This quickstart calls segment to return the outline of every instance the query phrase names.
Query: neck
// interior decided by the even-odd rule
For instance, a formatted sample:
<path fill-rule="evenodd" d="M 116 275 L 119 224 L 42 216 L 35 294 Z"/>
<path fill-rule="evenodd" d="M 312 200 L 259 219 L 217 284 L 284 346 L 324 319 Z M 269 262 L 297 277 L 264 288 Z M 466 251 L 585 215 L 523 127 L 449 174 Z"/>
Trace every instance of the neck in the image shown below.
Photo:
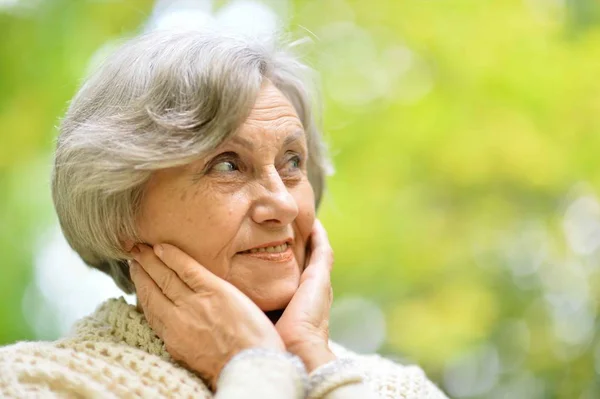
<path fill-rule="evenodd" d="M 265 313 L 268 318 L 270 319 L 273 324 L 276 324 L 279 319 L 282 315 L 285 309 L 281 309 L 277 310 L 267 311 Z"/>

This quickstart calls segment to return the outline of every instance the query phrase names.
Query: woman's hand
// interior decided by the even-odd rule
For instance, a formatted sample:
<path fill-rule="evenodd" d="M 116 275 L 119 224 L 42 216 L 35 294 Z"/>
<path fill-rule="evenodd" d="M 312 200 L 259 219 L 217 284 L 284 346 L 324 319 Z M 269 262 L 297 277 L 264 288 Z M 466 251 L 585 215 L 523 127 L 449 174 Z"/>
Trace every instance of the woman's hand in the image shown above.
<path fill-rule="evenodd" d="M 329 313 L 333 297 L 330 275 L 333 264 L 333 252 L 328 240 L 326 231 L 319 220 L 315 220 L 311 235 L 309 263 L 302 274 L 299 287 L 281 317 L 276 324 L 276 328 L 284 342 L 288 351 L 297 355 L 302 359 L 309 372 L 321 365 L 335 359 L 335 355 L 328 348 L 329 330 Z"/>
<path fill-rule="evenodd" d="M 137 262 L 131 261 L 131 276 L 136 288 L 137 296 L 146 318 L 151 327 L 164 342 L 167 350 L 175 360 L 183 363 L 209 381 L 213 388 L 222 368 L 236 353 L 251 347 L 259 347 L 286 351 L 282 341 L 273 325 L 266 316 L 253 302 L 234 286 L 210 272 L 188 255 L 176 247 L 168 244 L 155 245 L 153 249 L 145 245 L 137 245 L 131 252 Z"/>

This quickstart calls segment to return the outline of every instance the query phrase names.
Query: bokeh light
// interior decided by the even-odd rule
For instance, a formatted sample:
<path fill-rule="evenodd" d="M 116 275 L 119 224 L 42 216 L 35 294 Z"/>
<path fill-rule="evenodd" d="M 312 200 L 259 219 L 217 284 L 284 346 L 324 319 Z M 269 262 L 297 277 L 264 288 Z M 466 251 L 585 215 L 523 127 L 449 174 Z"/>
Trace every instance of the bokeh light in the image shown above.
<path fill-rule="evenodd" d="M 215 27 L 264 38 L 275 29 L 290 30 L 298 41 L 296 50 L 319 72 L 323 92 L 325 132 L 335 167 L 320 213 L 337 256 L 332 276 L 336 298 L 331 313 L 331 338 L 361 353 L 379 352 L 399 362 L 419 364 L 453 398 L 600 398 L 600 340 L 599 333 L 600 267 L 600 78 L 600 3 L 593 0 L 407 1 L 285 0 L 111 0 L 0 0 L 0 251 L 3 255 L 0 282 L 0 345 L 26 339 L 53 339 L 65 334 L 74 320 L 92 311 L 104 298 L 121 295 L 108 277 L 87 268 L 65 242 L 53 212 L 49 184 L 56 127 L 81 79 L 126 37 L 151 29 Z"/>

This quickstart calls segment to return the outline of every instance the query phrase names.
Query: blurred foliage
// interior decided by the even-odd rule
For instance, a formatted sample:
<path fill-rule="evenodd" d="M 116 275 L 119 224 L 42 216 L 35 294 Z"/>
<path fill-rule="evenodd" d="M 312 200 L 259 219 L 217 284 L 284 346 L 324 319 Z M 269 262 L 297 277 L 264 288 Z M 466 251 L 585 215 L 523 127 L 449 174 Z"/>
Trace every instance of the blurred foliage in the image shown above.
<path fill-rule="evenodd" d="M 600 398 L 600 340 L 598 333 L 600 210 L 596 196 L 600 182 L 600 5 L 592 0 L 415 1 L 297 0 L 289 13 L 292 31 L 317 37 L 308 58 L 321 74 L 325 100 L 325 128 L 337 171 L 329 180 L 329 191 L 320 213 L 337 254 L 333 276 L 336 298 L 366 297 L 385 313 L 387 332 L 381 352 L 421 364 L 432 378 L 454 397 Z M 85 72 L 91 56 L 108 41 L 137 32 L 152 11 L 152 0 L 100 1 L 46 0 L 29 7 L 0 8 L 0 205 L 0 252 L 4 254 L 0 286 L 0 344 L 35 337 L 22 312 L 21 299 L 31 276 L 39 233 L 55 222 L 48 187 L 51 154 L 57 121 Z"/>

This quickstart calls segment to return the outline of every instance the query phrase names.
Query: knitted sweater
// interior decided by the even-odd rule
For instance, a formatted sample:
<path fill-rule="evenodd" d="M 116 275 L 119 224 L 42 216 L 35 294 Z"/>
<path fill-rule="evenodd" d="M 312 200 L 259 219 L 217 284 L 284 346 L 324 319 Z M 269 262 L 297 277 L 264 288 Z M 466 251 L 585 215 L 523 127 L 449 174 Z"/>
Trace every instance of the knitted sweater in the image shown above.
<path fill-rule="evenodd" d="M 428 380 L 420 368 L 413 366 L 402 366 L 376 355 L 357 355 L 331 342 L 331 348 L 339 359 L 318 368 L 307 377 L 297 358 L 261 350 L 245 351 L 231 359 L 221 372 L 215 393 L 195 374 L 173 361 L 165 349 L 163 342 L 157 337 L 140 312 L 120 298 L 107 300 L 92 314 L 76 323 L 70 336 L 54 342 L 23 342 L 0 348 L 0 397 L 45 397 L 124 398 L 135 397 L 154 398 L 165 397 L 200 398 L 312 398 L 335 399 L 378 397 L 383 398 L 416 398 L 442 399 L 446 396 Z"/>

